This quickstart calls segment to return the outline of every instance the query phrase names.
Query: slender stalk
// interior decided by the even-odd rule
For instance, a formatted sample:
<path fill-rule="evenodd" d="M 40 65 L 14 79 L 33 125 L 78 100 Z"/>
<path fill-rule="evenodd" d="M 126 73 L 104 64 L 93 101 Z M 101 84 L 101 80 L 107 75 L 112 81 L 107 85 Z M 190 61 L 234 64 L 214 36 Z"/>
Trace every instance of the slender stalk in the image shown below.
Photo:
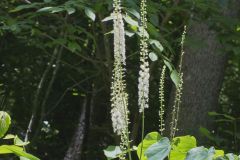
<path fill-rule="evenodd" d="M 142 142 L 141 147 L 140 156 L 140 160 L 142 159 L 142 154 L 144 142 L 143 142 L 145 131 L 145 112 L 143 109 L 142 116 L 142 125 L 141 138 L 141 144 Z"/>

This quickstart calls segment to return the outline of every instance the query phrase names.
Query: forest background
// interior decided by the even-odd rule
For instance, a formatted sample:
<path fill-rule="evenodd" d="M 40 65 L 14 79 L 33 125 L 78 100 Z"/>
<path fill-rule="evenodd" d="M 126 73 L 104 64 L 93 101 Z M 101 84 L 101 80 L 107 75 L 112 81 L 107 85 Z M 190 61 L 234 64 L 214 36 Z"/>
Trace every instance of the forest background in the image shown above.
<path fill-rule="evenodd" d="M 68 160 L 75 159 L 70 157 L 81 158 L 85 160 L 104 159 L 103 151 L 108 145 L 118 143 L 119 139 L 112 131 L 110 111 L 110 90 L 113 60 L 113 43 L 111 14 L 113 9 L 111 0 L 41 0 L 37 1 L 19 0 L 1 0 L 0 5 L 0 65 L 1 109 L 11 114 L 12 122 L 11 133 L 16 133 L 23 139 L 29 140 L 31 144 L 27 147 L 28 151 L 43 159 L 57 160 L 61 159 Z M 240 147 L 240 110 L 239 106 L 240 102 L 240 43 L 240 1 L 233 0 L 148 0 L 148 27 L 150 50 L 149 56 L 151 60 L 150 69 L 151 73 L 150 84 L 150 107 L 146 112 L 146 133 L 158 129 L 158 122 L 159 96 L 158 91 L 161 68 L 165 64 L 177 67 L 179 61 L 181 36 L 185 25 L 187 26 L 187 31 L 183 64 L 184 83 L 178 135 L 193 135 L 205 146 L 216 146 L 229 152 L 240 153 Z M 129 97 L 131 138 L 134 144 L 139 143 L 141 126 L 137 103 L 137 83 L 139 60 L 139 38 L 138 34 L 139 18 L 139 0 L 125 0 L 123 4 L 124 8 L 127 46 L 127 78 Z M 166 120 L 168 123 L 171 112 L 174 88 L 170 71 L 166 79 Z"/>

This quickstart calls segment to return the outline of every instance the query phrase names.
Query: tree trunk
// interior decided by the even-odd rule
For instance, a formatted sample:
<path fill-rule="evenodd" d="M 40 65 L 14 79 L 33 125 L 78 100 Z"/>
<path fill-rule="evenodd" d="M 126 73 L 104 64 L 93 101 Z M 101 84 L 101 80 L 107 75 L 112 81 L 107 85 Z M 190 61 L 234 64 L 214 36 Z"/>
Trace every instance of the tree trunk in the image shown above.
<path fill-rule="evenodd" d="M 192 135 L 196 137 L 201 143 L 205 139 L 201 135 L 199 131 L 199 127 L 204 127 L 210 130 L 210 131 L 214 130 L 214 126 L 213 122 L 208 115 L 208 112 L 213 111 L 217 111 L 219 107 L 218 99 L 224 76 L 224 73 L 227 60 L 227 54 L 222 52 L 223 48 L 220 42 L 217 38 L 216 32 L 210 29 L 206 22 L 193 22 L 188 31 L 187 30 L 188 40 L 198 40 L 193 42 L 185 47 L 185 54 L 183 58 L 183 82 L 184 80 L 183 89 L 182 102 L 180 108 L 180 112 L 178 122 L 178 135 Z M 236 8 L 238 1 L 231 1 L 230 6 L 225 8 L 223 12 L 225 16 L 234 17 L 236 15 L 238 8 Z M 167 120 L 167 125 L 169 125 L 171 118 L 171 111 L 168 111 Z M 173 101 L 175 89 L 172 89 L 172 93 L 169 101 Z M 201 45 L 198 48 L 194 47 L 193 43 L 197 43 Z M 171 109 L 172 104 L 168 107 Z"/>
<path fill-rule="evenodd" d="M 203 126 L 211 130 L 214 126 L 208 115 L 208 111 L 214 111 L 218 109 L 218 99 L 220 90 L 224 75 L 224 70 L 227 59 L 226 54 L 220 52 L 222 47 L 216 38 L 215 32 L 210 30 L 206 24 L 194 22 L 187 34 L 191 37 L 199 38 L 200 42 L 204 42 L 204 44 L 201 48 L 195 49 L 190 46 L 192 45 L 186 47 L 185 52 L 183 59 L 183 66 L 182 70 L 184 75 L 183 78 L 184 83 L 183 88 L 182 104 L 181 105 L 178 123 L 178 135 L 193 135 L 200 139 L 199 127 Z M 168 119 L 169 123 L 171 116 L 169 112 Z M 173 101 L 173 98 L 170 99 Z"/>
<path fill-rule="evenodd" d="M 66 154 L 64 158 L 64 160 L 79 160 L 81 159 L 81 155 L 82 151 L 84 138 L 86 133 L 86 121 L 87 115 L 86 117 L 87 109 L 88 100 L 87 95 L 84 100 L 83 105 L 81 110 L 77 127 L 73 137 Z"/>

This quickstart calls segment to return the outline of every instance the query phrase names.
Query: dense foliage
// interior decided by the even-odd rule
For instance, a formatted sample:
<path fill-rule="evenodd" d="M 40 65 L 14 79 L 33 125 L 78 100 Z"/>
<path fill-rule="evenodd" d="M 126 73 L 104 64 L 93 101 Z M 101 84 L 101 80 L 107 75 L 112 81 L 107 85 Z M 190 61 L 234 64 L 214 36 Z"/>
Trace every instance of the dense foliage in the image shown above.
<path fill-rule="evenodd" d="M 84 138 L 80 158 L 85 159 L 105 159 L 103 151 L 109 144 L 119 144 L 119 138 L 112 131 L 110 109 L 111 111 L 110 92 L 112 72 L 114 62 L 113 51 L 113 19 L 111 15 L 113 11 L 112 0 L 27 0 L 1 0 L 0 5 L 0 64 L 1 110 L 6 111 L 12 116 L 12 122 L 11 133 L 16 133 L 20 139 L 32 142 L 25 149 L 42 159 L 58 160 L 64 158 L 71 145 L 81 118 L 81 112 L 85 114 Z M 219 52 L 227 54 L 227 63 L 224 72 L 224 81 L 219 98 L 220 106 L 218 110 L 209 110 L 209 119 L 216 121 L 215 130 L 209 129 L 205 126 L 196 126 L 208 140 L 200 143 L 211 149 L 200 148 L 196 149 L 205 155 L 214 153 L 212 146 L 222 149 L 227 153 L 234 153 L 239 154 L 240 140 L 239 127 L 239 79 L 240 29 L 239 10 L 237 1 L 223 0 L 147 0 L 148 21 L 147 25 L 150 65 L 150 80 L 149 109 L 145 112 L 146 133 L 158 129 L 158 113 L 159 105 L 158 98 L 159 78 L 161 74 L 161 69 L 164 64 L 167 65 L 165 90 L 166 112 L 170 110 L 167 104 L 171 102 L 171 88 L 178 83 L 177 72 L 181 49 L 180 41 L 185 24 L 191 31 L 192 24 L 201 22 L 207 25 L 216 34 L 217 40 L 222 46 Z M 123 17 L 126 34 L 126 66 L 127 70 L 126 75 L 127 90 L 129 94 L 130 125 L 132 144 L 137 145 L 141 141 L 140 128 L 140 117 L 137 99 L 138 88 L 139 44 L 141 37 L 139 30 L 141 18 L 140 11 L 140 1 L 134 0 L 124 0 L 123 5 Z M 195 51 L 200 50 L 206 46 L 205 41 L 196 36 L 187 34 L 185 47 L 191 46 Z M 159 137 L 160 142 L 165 142 L 170 140 Z M 194 137 L 189 137 L 191 141 L 195 141 Z M 186 151 L 196 147 L 195 145 L 187 149 Z"/>

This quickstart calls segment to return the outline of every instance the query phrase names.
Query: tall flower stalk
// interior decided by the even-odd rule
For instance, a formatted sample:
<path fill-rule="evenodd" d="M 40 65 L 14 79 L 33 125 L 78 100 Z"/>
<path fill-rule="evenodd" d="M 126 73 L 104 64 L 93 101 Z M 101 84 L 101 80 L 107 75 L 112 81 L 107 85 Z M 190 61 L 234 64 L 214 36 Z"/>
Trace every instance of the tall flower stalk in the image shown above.
<path fill-rule="evenodd" d="M 178 130 L 177 126 L 178 122 L 179 115 L 180 109 L 181 100 L 182 96 L 183 84 L 183 76 L 182 67 L 183 57 L 185 53 L 184 50 L 184 45 L 186 34 L 186 26 L 184 26 L 184 30 L 182 35 L 181 44 L 181 52 L 179 66 L 179 83 L 177 87 L 176 88 L 175 98 L 173 108 L 172 114 L 172 118 L 170 126 L 170 137 L 173 138 L 174 138 L 176 133 Z"/>
<path fill-rule="evenodd" d="M 114 132 L 121 137 L 121 140 L 120 147 L 123 152 L 124 153 L 119 156 L 122 160 L 126 159 L 126 154 L 128 151 L 129 155 L 129 159 L 131 160 L 130 146 L 129 133 L 128 125 L 129 123 L 128 114 L 129 116 L 128 105 L 128 95 L 126 89 L 126 82 L 124 78 L 125 76 L 126 54 L 125 56 L 126 51 L 125 47 L 125 34 L 123 18 L 121 11 L 121 1 L 119 0 L 114 0 L 113 2 L 114 12 L 113 11 L 114 21 L 114 65 L 112 81 L 111 88 L 112 92 L 111 93 L 111 99 L 112 109 L 111 111 L 113 128 Z"/>
<path fill-rule="evenodd" d="M 159 91 L 159 99 L 160 103 L 159 118 L 159 130 L 162 136 L 163 134 L 163 132 L 165 129 L 164 115 L 165 111 L 164 112 L 165 108 L 165 104 L 164 89 L 165 82 L 166 70 L 166 65 L 164 65 L 162 69 L 160 80 Z"/>
<path fill-rule="evenodd" d="M 140 67 L 138 83 L 138 99 L 139 111 L 142 115 L 142 130 L 141 141 L 142 139 L 141 151 L 140 155 L 142 156 L 143 147 L 143 143 L 145 128 L 145 108 L 148 108 L 149 106 L 149 81 L 150 75 L 149 70 L 148 51 L 148 37 L 149 39 L 147 32 L 147 0 L 141 0 L 140 13 L 141 11 L 140 26 L 139 28 L 140 32 Z"/>
<path fill-rule="evenodd" d="M 147 13 L 146 6 L 147 8 L 146 2 L 147 4 L 146 0 L 141 0 L 141 15 L 140 34 L 140 67 L 138 85 L 138 99 L 139 111 L 141 114 L 144 110 L 144 109 L 149 107 L 148 100 L 149 102 L 149 78 L 150 76 L 149 71 L 148 52 L 148 43 L 147 43 L 149 36 L 148 38 L 147 29 Z"/>

